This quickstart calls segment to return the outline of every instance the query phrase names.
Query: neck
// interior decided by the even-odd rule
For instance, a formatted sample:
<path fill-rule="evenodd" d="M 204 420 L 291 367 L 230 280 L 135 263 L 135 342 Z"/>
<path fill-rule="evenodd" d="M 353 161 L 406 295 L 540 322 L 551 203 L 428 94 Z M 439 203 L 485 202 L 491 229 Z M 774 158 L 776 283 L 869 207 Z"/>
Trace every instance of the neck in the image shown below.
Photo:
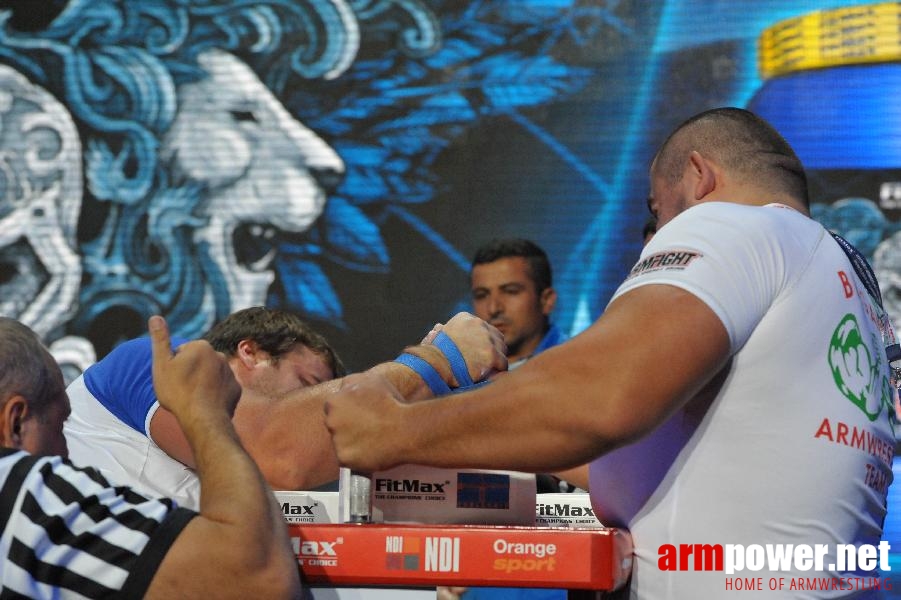
<path fill-rule="evenodd" d="M 804 203 L 791 198 L 786 198 L 778 201 L 778 203 L 782 204 L 799 212 L 807 216 L 810 216 L 809 207 Z"/>
<path fill-rule="evenodd" d="M 228 358 L 228 363 L 236 380 L 244 390 L 248 387 L 250 382 L 249 377 L 250 374 L 248 370 L 241 362 L 239 358 L 233 356 Z"/>
<path fill-rule="evenodd" d="M 508 348 L 507 358 L 510 363 L 528 358 L 532 356 L 540 344 L 549 329 L 549 325 L 546 325 L 544 329 L 535 337 L 524 340 L 514 348 Z"/>
<path fill-rule="evenodd" d="M 804 202 L 794 197 L 782 194 L 774 194 L 768 191 L 754 189 L 742 190 L 733 186 L 719 194 L 711 194 L 703 199 L 706 201 L 719 201 L 756 206 L 764 206 L 772 204 L 780 204 L 793 209 L 809 217 L 809 209 Z"/>

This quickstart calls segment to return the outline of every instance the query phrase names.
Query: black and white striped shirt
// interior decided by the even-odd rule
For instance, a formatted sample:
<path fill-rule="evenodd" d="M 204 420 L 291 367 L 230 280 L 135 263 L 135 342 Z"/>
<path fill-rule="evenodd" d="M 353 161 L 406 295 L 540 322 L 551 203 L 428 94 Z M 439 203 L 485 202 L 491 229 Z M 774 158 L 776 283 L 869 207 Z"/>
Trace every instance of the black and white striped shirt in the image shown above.
<path fill-rule="evenodd" d="M 11 598 L 141 598 L 171 545 L 184 527 L 197 513 L 177 506 L 169 499 L 148 499 L 127 488 L 112 486 L 93 469 L 76 468 L 60 457 L 35 457 L 21 451 L 2 448 L 0 452 L 0 569 L 0 600 Z"/>

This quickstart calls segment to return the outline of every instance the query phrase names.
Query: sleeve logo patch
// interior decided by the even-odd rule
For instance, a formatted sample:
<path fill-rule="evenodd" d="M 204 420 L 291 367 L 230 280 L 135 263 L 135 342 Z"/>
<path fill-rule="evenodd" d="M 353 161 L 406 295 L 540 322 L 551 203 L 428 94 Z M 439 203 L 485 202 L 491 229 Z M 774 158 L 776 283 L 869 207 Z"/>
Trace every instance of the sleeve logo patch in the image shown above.
<path fill-rule="evenodd" d="M 699 252 L 684 250 L 669 250 L 653 254 L 639 261 L 631 270 L 627 279 L 630 279 L 645 273 L 663 270 L 676 269 L 681 270 L 687 268 L 695 259 L 704 256 Z"/>

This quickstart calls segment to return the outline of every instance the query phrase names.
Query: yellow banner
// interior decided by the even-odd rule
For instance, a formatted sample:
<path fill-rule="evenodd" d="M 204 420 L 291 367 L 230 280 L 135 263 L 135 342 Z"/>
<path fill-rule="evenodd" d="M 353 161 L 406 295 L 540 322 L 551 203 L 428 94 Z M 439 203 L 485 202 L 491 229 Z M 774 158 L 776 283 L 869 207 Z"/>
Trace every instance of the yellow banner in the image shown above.
<path fill-rule="evenodd" d="M 759 38 L 759 69 L 763 79 L 798 71 L 843 65 L 897 61 L 901 60 L 901 1 L 820 11 L 782 21 L 766 29 Z"/>

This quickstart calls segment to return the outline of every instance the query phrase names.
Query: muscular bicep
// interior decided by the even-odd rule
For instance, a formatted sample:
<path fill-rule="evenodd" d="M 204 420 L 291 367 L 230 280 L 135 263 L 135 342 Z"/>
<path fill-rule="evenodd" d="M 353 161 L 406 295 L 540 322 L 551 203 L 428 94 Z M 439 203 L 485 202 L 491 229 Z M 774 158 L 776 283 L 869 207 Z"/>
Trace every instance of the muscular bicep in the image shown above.
<path fill-rule="evenodd" d="M 727 363 L 730 355 L 729 337 L 719 318 L 701 299 L 678 287 L 651 283 L 621 294 L 595 323 L 579 335 L 530 359 L 520 368 L 472 392 L 451 395 L 436 401 L 411 404 L 403 413 L 414 427 L 404 448 L 408 462 L 438 466 L 461 466 L 547 472 L 576 467 L 650 433 L 706 386 Z"/>
<path fill-rule="evenodd" d="M 274 489 L 285 490 L 311 489 L 338 479 L 338 466 L 329 434 L 324 424 L 323 401 L 339 384 L 335 381 L 329 381 L 315 386 L 297 389 L 280 398 L 274 399 L 246 390 L 236 409 L 233 422 L 243 446 L 259 467 L 267 481 Z"/>
<path fill-rule="evenodd" d="M 590 396 L 605 398 L 603 414 L 618 431 L 616 437 L 627 440 L 638 438 L 660 424 L 703 388 L 726 363 L 730 354 L 730 341 L 725 327 L 714 311 L 695 295 L 678 287 L 661 284 L 650 284 L 633 289 L 612 302 L 598 321 L 582 334 L 573 339 L 568 355 L 577 357 L 585 371 L 601 372 L 602 376 L 587 377 L 586 384 L 592 387 Z"/>
<path fill-rule="evenodd" d="M 191 468 L 196 468 L 193 453 L 181 427 L 172 413 L 163 407 L 159 407 L 152 416 L 149 428 L 149 434 L 154 443 L 174 459 Z"/>

